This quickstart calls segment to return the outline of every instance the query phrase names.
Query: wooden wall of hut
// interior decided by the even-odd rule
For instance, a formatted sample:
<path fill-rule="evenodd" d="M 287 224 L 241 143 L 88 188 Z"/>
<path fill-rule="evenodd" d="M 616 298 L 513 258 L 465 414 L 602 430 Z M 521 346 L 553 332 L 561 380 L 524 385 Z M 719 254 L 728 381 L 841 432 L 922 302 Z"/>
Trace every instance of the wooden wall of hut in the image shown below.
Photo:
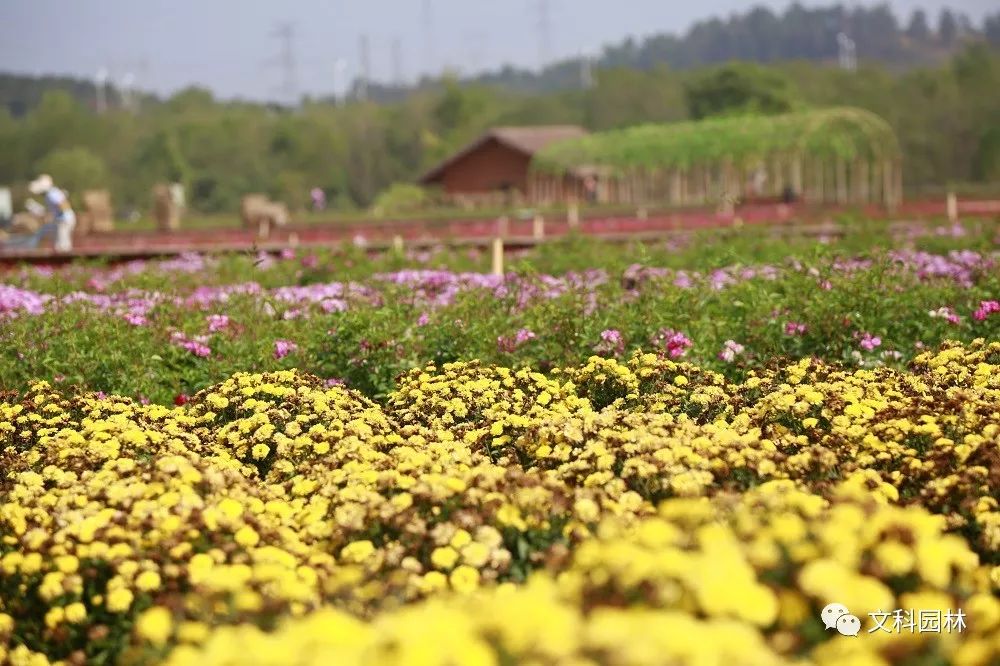
<path fill-rule="evenodd" d="M 763 162 L 767 175 L 761 195 L 776 198 L 783 196 L 787 187 L 800 200 L 810 204 L 837 205 L 879 204 L 891 209 L 902 202 L 902 168 L 899 160 L 837 159 L 793 155 L 773 157 Z M 632 169 L 613 176 L 597 177 L 597 203 L 644 206 L 717 205 L 723 196 L 743 195 L 757 168 L 757 164 L 740 164 L 722 162 L 715 164 L 698 164 L 687 167 L 651 169 Z M 553 175 L 539 172 L 530 177 L 528 200 L 535 205 L 558 205 L 574 199 L 580 201 L 588 200 L 583 178 L 569 175 Z"/>

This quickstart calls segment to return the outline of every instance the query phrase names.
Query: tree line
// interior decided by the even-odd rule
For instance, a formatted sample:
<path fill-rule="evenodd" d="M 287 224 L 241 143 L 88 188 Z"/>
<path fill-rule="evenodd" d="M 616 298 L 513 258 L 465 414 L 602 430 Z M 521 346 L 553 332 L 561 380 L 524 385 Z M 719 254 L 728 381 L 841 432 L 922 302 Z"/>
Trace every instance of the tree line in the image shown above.
<path fill-rule="evenodd" d="M 466 76 L 464 81 L 529 92 L 586 87 L 588 66 L 599 69 L 626 68 L 649 70 L 665 64 L 674 69 L 688 69 L 737 60 L 764 63 L 798 60 L 836 62 L 839 54 L 838 36 L 842 33 L 854 43 L 856 56 L 861 60 L 903 68 L 942 62 L 970 41 L 981 40 L 1000 48 L 1000 11 L 986 16 L 978 26 L 963 12 L 943 7 L 934 17 L 921 9 L 914 10 L 907 19 L 897 17 L 887 4 L 849 7 L 842 4 L 810 8 L 795 2 L 779 13 L 765 6 L 758 6 L 725 18 L 714 18 L 697 22 L 684 34 L 658 33 L 641 40 L 630 38 L 604 48 L 602 53 L 588 62 L 573 58 L 554 63 L 538 71 L 508 66 L 492 72 Z M 365 94 L 381 101 L 395 101 L 412 91 L 410 87 L 375 85 L 369 82 Z M 420 86 L 434 86 L 433 77 L 420 82 Z"/>
<path fill-rule="evenodd" d="M 911 188 L 1000 180 L 1000 54 L 981 39 L 942 62 L 900 71 L 882 64 L 864 63 L 854 73 L 816 62 L 736 63 L 697 69 L 610 67 L 596 70 L 592 87 L 530 94 L 492 85 L 445 79 L 392 103 L 305 101 L 296 109 L 215 99 L 209 91 L 192 87 L 163 100 L 145 98 L 136 113 L 116 106 L 99 115 L 69 87 L 46 90 L 35 106 L 19 116 L 0 109 L 0 183 L 23 184 L 39 171 L 48 171 L 73 192 L 92 187 L 109 187 L 119 209 L 129 206 L 148 209 L 152 185 L 167 180 L 185 183 L 191 206 L 203 212 L 236 211 L 242 194 L 261 191 L 296 208 L 307 206 L 311 187 L 323 187 L 333 205 L 342 210 L 367 206 L 392 183 L 413 182 L 422 172 L 494 125 L 577 124 L 597 131 L 648 122 L 671 122 L 726 113 L 772 113 L 795 108 L 851 104 L 881 114 L 893 127 L 901 140 L 906 185 Z"/>

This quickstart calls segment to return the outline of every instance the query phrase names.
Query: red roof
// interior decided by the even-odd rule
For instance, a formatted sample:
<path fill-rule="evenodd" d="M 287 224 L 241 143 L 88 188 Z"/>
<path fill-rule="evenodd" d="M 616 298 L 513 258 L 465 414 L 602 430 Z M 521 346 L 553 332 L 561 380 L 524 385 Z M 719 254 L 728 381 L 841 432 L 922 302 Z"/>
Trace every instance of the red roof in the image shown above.
<path fill-rule="evenodd" d="M 587 134 L 586 130 L 579 126 L 567 125 L 554 125 L 550 126 L 502 127 L 493 128 L 474 141 L 421 176 L 418 182 L 423 183 L 431 182 L 438 178 L 442 172 L 454 163 L 492 140 L 529 156 L 533 155 L 552 143 L 581 137 Z"/>

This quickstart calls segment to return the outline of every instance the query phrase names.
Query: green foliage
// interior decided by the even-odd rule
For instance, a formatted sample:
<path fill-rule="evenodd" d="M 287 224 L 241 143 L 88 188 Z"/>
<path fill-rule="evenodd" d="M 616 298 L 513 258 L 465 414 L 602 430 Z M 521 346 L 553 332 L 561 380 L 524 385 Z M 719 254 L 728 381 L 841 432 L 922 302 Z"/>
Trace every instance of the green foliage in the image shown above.
<path fill-rule="evenodd" d="M 38 165 L 37 170 L 51 175 L 58 186 L 69 191 L 75 195 L 86 189 L 101 187 L 108 180 L 108 171 L 106 165 L 102 159 L 84 147 L 75 147 L 66 149 L 58 149 L 48 154 Z"/>
<path fill-rule="evenodd" d="M 309 192 L 311 188 L 308 175 L 299 171 L 282 171 L 275 177 L 274 186 L 271 192 L 273 198 L 284 203 L 293 211 L 303 210 L 309 203 Z"/>
<path fill-rule="evenodd" d="M 416 212 L 425 207 L 433 200 L 425 188 L 407 183 L 395 183 L 376 197 L 373 208 L 377 215 L 408 213 Z"/>
<path fill-rule="evenodd" d="M 974 160 L 974 173 L 977 180 L 990 181 L 1000 181 L 1000 123 L 986 129 L 983 133 L 978 146 Z"/>
<path fill-rule="evenodd" d="M 716 163 L 728 158 L 736 162 L 756 160 L 770 156 L 800 154 L 819 156 L 835 156 L 847 159 L 859 157 L 886 158 L 898 155 L 898 143 L 891 127 L 882 119 L 867 111 L 849 108 L 832 108 L 772 116 L 748 116 L 713 118 L 697 122 L 640 126 L 594 134 L 553 144 L 542 150 L 534 159 L 538 168 L 559 170 L 580 165 L 599 165 L 615 169 L 673 167 Z"/>
<path fill-rule="evenodd" d="M 776 72 L 750 63 L 733 63 L 703 73 L 687 83 L 685 91 L 690 116 L 696 120 L 714 116 L 746 114 L 776 114 L 790 112 L 796 105 L 796 96 L 788 79 Z"/>
<path fill-rule="evenodd" d="M 178 393 L 192 393 L 251 365 L 260 371 L 296 367 L 326 378 L 336 377 L 376 398 L 389 391 L 397 374 L 430 361 L 440 363 L 478 358 L 488 363 L 545 368 L 578 364 L 593 354 L 604 329 L 619 329 L 628 348 L 650 348 L 652 337 L 664 327 L 683 332 L 695 343 L 686 358 L 736 378 L 774 357 L 814 357 L 855 364 L 855 351 L 868 360 L 902 365 L 925 345 L 1000 335 L 1000 315 L 977 321 L 971 315 L 981 301 L 995 298 L 1000 289 L 1000 273 L 975 270 L 968 288 L 949 277 L 919 276 L 913 271 L 901 271 L 886 250 L 897 244 L 884 223 L 861 219 L 843 223 L 844 238 L 829 245 L 805 237 L 777 238 L 767 229 L 713 230 L 682 244 L 611 246 L 599 239 L 573 238 L 547 243 L 511 264 L 510 268 L 524 279 L 502 294 L 488 287 L 460 292 L 445 305 L 432 305 L 411 286 L 372 279 L 371 275 L 407 268 L 487 271 L 488 255 L 469 256 L 468 250 L 440 251 L 420 263 L 392 253 L 371 260 L 357 247 L 318 253 L 313 262 L 286 258 L 265 269 L 253 256 L 227 256 L 207 270 L 189 274 L 149 269 L 110 283 L 105 293 L 125 293 L 132 289 L 163 292 L 166 296 L 147 314 L 148 324 L 133 326 L 116 313 L 98 313 L 80 302 L 40 315 L 9 318 L 0 332 L 0 389 L 23 389 L 30 380 L 43 379 L 168 402 Z M 266 296 L 235 294 L 206 308 L 184 303 L 184 297 L 199 287 L 254 282 L 265 288 L 335 282 L 361 284 L 379 295 L 351 301 L 346 310 L 326 312 L 317 306 L 301 317 L 302 306 Z M 720 289 L 695 279 L 691 288 L 677 288 L 672 277 L 624 280 L 625 271 L 634 264 L 708 273 L 727 266 L 734 278 L 746 267 L 770 264 L 780 275 L 736 278 Z M 996 223 L 984 223 L 958 238 L 933 233 L 915 241 L 915 248 L 944 254 L 957 248 L 986 252 L 995 249 Z M 48 277 L 26 271 L 19 286 L 58 295 L 86 289 L 94 266 L 82 266 Z M 231 327 L 210 336 L 211 357 L 200 358 L 172 343 L 168 332 L 175 327 L 190 337 L 205 334 L 207 314 L 227 314 Z M 590 286 L 539 299 L 552 285 L 536 276 L 569 273 Z M 498 337 L 512 337 L 522 326 L 538 336 L 510 352 L 498 345 Z M 730 365 L 717 357 L 727 339 L 746 345 L 747 352 Z M 882 337 L 882 346 L 868 354 L 855 336 L 860 330 Z M 292 340 L 299 348 L 283 359 L 274 358 L 274 340 Z M 848 270 L 834 268 L 838 260 L 873 259 L 871 266 Z M 962 318 L 956 325 L 927 312 L 949 306 Z M 788 335 L 783 328 L 791 320 L 807 325 L 804 335 Z M 590 282 L 585 269 L 604 268 L 608 278 Z M 900 352 L 900 359 L 879 356 L 882 351 Z"/>

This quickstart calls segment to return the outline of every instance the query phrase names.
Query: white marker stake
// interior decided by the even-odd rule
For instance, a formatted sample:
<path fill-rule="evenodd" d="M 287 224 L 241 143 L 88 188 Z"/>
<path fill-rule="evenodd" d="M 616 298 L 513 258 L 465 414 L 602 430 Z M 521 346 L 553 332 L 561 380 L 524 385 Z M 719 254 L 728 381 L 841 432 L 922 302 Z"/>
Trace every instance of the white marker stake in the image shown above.
<path fill-rule="evenodd" d="M 958 204 L 956 195 L 952 192 L 949 192 L 947 196 L 947 215 L 950 222 L 954 223 L 958 221 Z"/>
<path fill-rule="evenodd" d="M 392 247 L 395 253 L 402 254 L 404 251 L 404 242 L 402 236 L 398 235 L 394 235 L 392 241 Z"/>
<path fill-rule="evenodd" d="M 492 275 L 501 276 L 504 274 L 504 249 L 503 238 L 497 237 L 492 240 Z"/>
<path fill-rule="evenodd" d="M 544 237 L 544 228 L 545 224 L 543 215 L 538 214 L 534 216 L 533 223 L 533 237 L 537 240 L 542 240 Z"/>

